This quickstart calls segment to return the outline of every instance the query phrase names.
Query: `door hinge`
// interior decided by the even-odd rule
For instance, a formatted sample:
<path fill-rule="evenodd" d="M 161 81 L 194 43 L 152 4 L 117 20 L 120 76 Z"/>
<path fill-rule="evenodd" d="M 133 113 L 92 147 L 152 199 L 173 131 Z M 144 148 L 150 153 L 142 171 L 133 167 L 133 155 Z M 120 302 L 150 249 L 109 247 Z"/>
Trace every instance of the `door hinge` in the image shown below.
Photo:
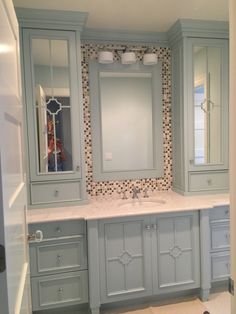
<path fill-rule="evenodd" d="M 230 294 L 234 296 L 234 280 L 230 277 L 229 276 L 228 287 L 229 294 L 230 293 L 232 293 Z"/>
<path fill-rule="evenodd" d="M 6 262 L 5 251 L 5 247 L 1 245 L 0 246 L 0 273 L 4 272 L 6 268 Z"/>

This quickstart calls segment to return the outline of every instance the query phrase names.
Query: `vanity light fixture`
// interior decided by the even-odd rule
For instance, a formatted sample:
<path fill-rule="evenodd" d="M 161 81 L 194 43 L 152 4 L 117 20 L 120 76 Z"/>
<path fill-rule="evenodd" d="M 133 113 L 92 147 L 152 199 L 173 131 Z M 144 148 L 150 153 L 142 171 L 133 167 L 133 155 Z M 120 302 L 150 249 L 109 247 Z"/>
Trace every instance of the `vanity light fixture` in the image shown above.
<path fill-rule="evenodd" d="M 136 61 L 136 56 L 134 52 L 132 51 L 124 51 L 121 56 L 121 63 L 124 64 L 134 64 Z"/>
<path fill-rule="evenodd" d="M 115 52 L 117 52 L 120 57 L 122 65 L 126 65 L 133 64 L 137 61 L 135 51 L 141 51 L 145 52 L 143 56 L 143 64 L 146 65 L 153 65 L 157 64 L 158 60 L 157 58 L 157 54 L 152 52 L 148 49 L 138 48 L 131 48 L 131 49 L 124 47 L 119 47 L 115 48 Z M 109 51 L 109 49 L 105 48 L 103 50 L 99 51 L 98 56 L 98 62 L 102 64 L 112 64 L 114 61 L 114 55 L 113 51 Z"/>
<path fill-rule="evenodd" d="M 143 64 L 146 65 L 153 65 L 157 64 L 158 60 L 157 59 L 157 54 L 150 52 L 148 52 L 144 54 L 143 59 Z"/>
<path fill-rule="evenodd" d="M 103 50 L 105 51 L 100 51 L 98 55 L 98 62 L 102 64 L 110 64 L 114 62 L 114 58 L 113 53 L 112 51 Z"/>

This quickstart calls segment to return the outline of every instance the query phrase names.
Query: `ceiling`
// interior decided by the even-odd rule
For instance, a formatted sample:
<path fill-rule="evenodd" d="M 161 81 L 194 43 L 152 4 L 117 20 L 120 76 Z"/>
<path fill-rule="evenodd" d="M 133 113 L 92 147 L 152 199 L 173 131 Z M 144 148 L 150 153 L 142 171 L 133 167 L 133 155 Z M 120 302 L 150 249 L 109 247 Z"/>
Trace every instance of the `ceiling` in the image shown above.
<path fill-rule="evenodd" d="M 167 31 L 172 24 L 179 18 L 184 18 L 210 20 L 217 20 L 224 21 L 228 20 L 228 0 L 65 0 L 42 0 L 38 1 L 34 0 L 13 0 L 14 5 L 17 7 L 54 10 L 58 10 L 81 11 L 89 13 L 88 19 L 86 27 L 91 28 L 114 29 L 118 30 L 139 31 L 149 31 L 160 32 Z"/>

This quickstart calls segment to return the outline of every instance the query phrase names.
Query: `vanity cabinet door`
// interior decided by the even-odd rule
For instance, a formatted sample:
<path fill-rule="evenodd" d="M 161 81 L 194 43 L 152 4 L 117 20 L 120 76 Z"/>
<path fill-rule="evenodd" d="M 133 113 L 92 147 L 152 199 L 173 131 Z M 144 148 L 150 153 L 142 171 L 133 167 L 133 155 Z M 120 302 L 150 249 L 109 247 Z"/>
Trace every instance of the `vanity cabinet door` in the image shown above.
<path fill-rule="evenodd" d="M 26 97 L 28 125 L 30 131 L 28 135 L 30 148 L 30 163 L 31 181 L 38 181 L 81 178 L 80 155 L 79 119 L 78 83 L 76 44 L 76 33 L 72 31 L 40 30 L 26 29 L 23 31 L 24 63 L 26 82 Z"/>
<path fill-rule="evenodd" d="M 188 213 L 168 214 L 159 215 L 153 218 L 153 223 L 152 225 L 156 231 L 153 235 L 152 239 L 153 267 L 153 278 L 154 294 L 158 294 L 200 287 L 199 258 L 199 235 L 198 212 L 186 212 Z"/>
<path fill-rule="evenodd" d="M 225 23 L 219 22 L 211 22 L 203 23 L 200 21 L 186 21 L 177 21 L 169 32 L 172 51 L 172 123 L 173 145 L 173 189 L 177 192 L 183 194 L 202 194 L 215 192 L 220 193 L 227 192 L 229 188 L 228 159 L 228 73 L 229 69 L 228 60 L 228 27 Z"/>
<path fill-rule="evenodd" d="M 198 39 L 188 39 L 188 50 L 189 60 L 188 58 L 189 84 L 188 96 L 189 104 L 188 111 L 189 133 L 189 170 L 195 171 L 206 170 L 219 170 L 228 168 L 228 74 L 228 41 L 216 39 Z"/>
<path fill-rule="evenodd" d="M 83 134 L 82 125 L 82 99 L 80 65 L 78 48 L 80 44 L 79 35 L 75 30 L 67 30 L 63 31 L 54 29 L 26 28 L 22 27 L 22 48 L 24 52 L 22 56 L 24 75 L 27 128 L 28 132 L 27 137 L 29 161 L 30 187 L 30 204 L 35 207 L 53 203 L 78 203 L 85 198 L 85 181 L 83 177 L 82 152 L 82 140 Z"/>
<path fill-rule="evenodd" d="M 100 268 L 101 302 L 105 303 L 124 300 L 139 297 L 143 297 L 152 294 L 151 263 L 151 228 L 149 218 L 137 217 L 132 218 L 116 219 L 105 220 L 99 223 Z"/>

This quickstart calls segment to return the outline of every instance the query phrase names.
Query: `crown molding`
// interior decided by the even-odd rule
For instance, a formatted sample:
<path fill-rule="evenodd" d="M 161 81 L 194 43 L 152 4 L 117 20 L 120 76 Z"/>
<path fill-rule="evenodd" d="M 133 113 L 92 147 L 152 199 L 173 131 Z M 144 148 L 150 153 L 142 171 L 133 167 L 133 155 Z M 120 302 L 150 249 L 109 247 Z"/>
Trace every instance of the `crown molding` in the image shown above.
<path fill-rule="evenodd" d="M 175 22 L 167 32 L 167 36 L 169 40 L 170 45 L 173 46 L 177 42 L 186 37 L 203 38 L 208 38 L 229 39 L 229 23 L 225 21 L 213 21 L 185 19 L 180 19 Z"/>
<path fill-rule="evenodd" d="M 165 47 L 169 45 L 168 42 L 167 32 L 140 32 L 136 31 L 116 30 L 99 29 L 89 28 L 85 28 L 81 35 L 81 41 L 89 43 L 89 42 L 96 43 L 114 43 L 146 44 L 152 44 Z"/>
<path fill-rule="evenodd" d="M 46 10 L 34 9 L 20 8 L 16 7 L 15 9 L 18 21 L 21 27 L 39 28 L 43 29 L 50 28 L 64 30 L 77 30 L 82 31 L 86 22 L 88 17 L 88 13 L 86 12 L 63 11 L 59 10 Z"/>

